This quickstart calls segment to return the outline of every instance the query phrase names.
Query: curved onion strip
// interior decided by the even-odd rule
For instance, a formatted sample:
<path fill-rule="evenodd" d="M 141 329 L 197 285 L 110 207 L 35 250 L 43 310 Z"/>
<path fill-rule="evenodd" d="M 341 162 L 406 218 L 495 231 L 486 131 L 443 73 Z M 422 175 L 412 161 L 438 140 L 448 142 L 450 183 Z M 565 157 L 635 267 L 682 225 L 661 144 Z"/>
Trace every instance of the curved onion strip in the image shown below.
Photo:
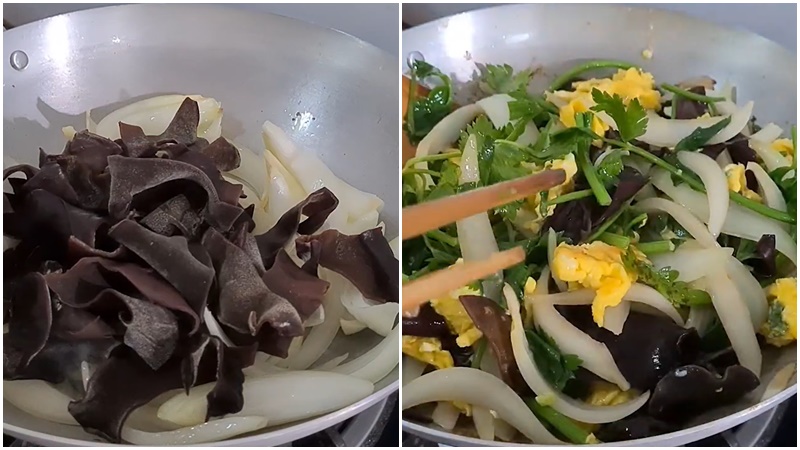
<path fill-rule="evenodd" d="M 729 255 L 725 264 L 725 270 L 740 294 L 750 313 L 753 329 L 758 330 L 762 324 L 766 321 L 768 312 L 768 304 L 766 295 L 760 284 L 748 267 L 732 255 Z"/>
<path fill-rule="evenodd" d="M 685 207 L 673 201 L 661 198 L 650 198 L 637 203 L 636 207 L 648 213 L 658 211 L 662 211 L 667 213 L 671 216 L 699 242 L 708 247 L 716 246 L 716 240 L 709 232 L 706 226 Z"/>
<path fill-rule="evenodd" d="M 553 302 L 549 300 L 552 296 L 536 296 L 528 303 L 532 306 L 534 320 L 538 326 L 554 340 L 561 351 L 565 354 L 574 354 L 582 360 L 581 366 L 598 376 L 618 386 L 624 391 L 629 389 L 630 385 L 620 371 L 618 367 L 606 345 L 595 340 L 573 325 L 556 310 Z M 595 294 L 591 290 L 572 291 L 573 297 L 580 296 L 582 300 L 586 298 L 586 303 L 591 304 Z M 522 372 L 522 364 L 515 348 L 514 355 Z M 533 385 L 530 386 L 537 395 L 547 395 L 543 392 L 539 392 Z M 512 348 L 515 333 L 512 327 Z M 518 333 L 524 337 L 524 329 Z M 512 309 L 512 319 L 516 318 Z"/>
<path fill-rule="evenodd" d="M 404 386 L 415 379 L 420 377 L 428 365 L 414 358 L 404 355 L 402 358 L 401 384 Z"/>
<path fill-rule="evenodd" d="M 727 335 L 740 364 L 760 378 L 762 356 L 755 332 L 749 320 L 750 314 L 743 300 L 734 283 L 729 279 L 721 267 L 717 272 L 705 278 L 705 288 L 711 297 L 714 308 Z"/>
<path fill-rule="evenodd" d="M 466 128 L 477 116 L 483 113 L 483 109 L 477 104 L 472 104 L 458 108 L 436 124 L 426 136 L 419 142 L 415 156 L 418 157 L 437 154 L 449 147 L 452 143 L 458 139 L 462 130 Z M 420 162 L 415 164 L 415 168 L 425 170 L 428 168 L 427 162 Z M 426 186 L 432 185 L 432 180 L 429 175 L 425 175 Z"/>
<path fill-rule="evenodd" d="M 771 208 L 781 211 L 787 211 L 787 206 L 784 198 L 779 188 L 767 173 L 762 166 L 754 162 L 748 162 L 746 169 L 753 173 L 759 185 L 759 193 L 763 198 L 765 204 Z M 788 226 L 788 224 L 783 225 Z"/>
<path fill-rule="evenodd" d="M 714 309 L 707 306 L 691 306 L 685 327 L 688 328 L 695 328 L 700 335 L 704 335 L 714 318 Z"/>
<path fill-rule="evenodd" d="M 125 106 L 110 113 L 97 123 L 95 133 L 113 140 L 119 139 L 119 122 L 140 126 L 147 135 L 159 135 L 165 131 L 184 99 L 188 97 L 197 102 L 200 114 L 200 119 L 198 127 L 198 136 L 207 139 L 210 143 L 221 136 L 221 121 L 223 113 L 221 105 L 217 100 L 197 95 L 165 95 L 150 98 Z"/>
<path fill-rule="evenodd" d="M 626 320 L 627 320 L 630 310 L 630 302 L 623 301 L 617 305 L 606 308 L 604 315 L 604 321 L 603 328 L 604 328 L 616 335 L 621 334 Z"/>
<path fill-rule="evenodd" d="M 317 366 L 312 368 L 312 370 L 331 371 L 343 363 L 349 357 L 349 353 L 345 353 L 335 357 Z"/>
<path fill-rule="evenodd" d="M 509 103 L 515 100 L 514 98 L 507 94 L 496 94 L 489 97 L 484 98 L 476 102 L 477 105 L 481 107 L 492 123 L 495 129 L 501 129 L 510 123 L 510 116 Z"/>
<path fill-rule="evenodd" d="M 269 194 L 269 174 L 266 159 L 266 151 L 264 150 L 262 154 L 257 154 L 253 151 L 239 145 L 235 144 L 239 151 L 241 162 L 237 168 L 224 174 L 225 175 L 230 175 L 246 183 L 260 198 L 267 198 Z"/>
<path fill-rule="evenodd" d="M 396 318 L 398 314 L 397 304 L 393 303 L 372 304 L 366 300 L 358 289 L 353 284 L 348 282 L 344 287 L 341 294 L 341 302 L 344 307 L 353 317 L 357 321 L 362 323 L 376 333 L 385 336 L 391 332 Z"/>
<path fill-rule="evenodd" d="M 216 442 L 261 429 L 267 426 L 268 420 L 262 417 L 254 417 L 228 417 L 209 421 L 198 425 L 171 431 L 153 432 L 142 431 L 125 425 L 122 430 L 122 439 L 132 444 L 153 446 L 166 445 L 189 445 Z"/>
<path fill-rule="evenodd" d="M 232 183 L 242 185 L 242 190 L 245 197 L 239 200 L 240 205 L 244 208 L 254 205 L 253 214 L 253 220 L 255 224 L 254 229 L 250 232 L 255 235 L 263 234 L 270 229 L 273 224 L 267 212 L 268 202 L 266 196 L 259 196 L 252 186 L 246 181 L 226 173 L 222 175 L 225 180 Z"/>
<path fill-rule="evenodd" d="M 353 319 L 349 319 L 341 318 L 340 321 L 340 325 L 342 332 L 346 335 L 352 335 L 364 330 L 368 327 L 363 323 L 357 320 Z"/>
<path fill-rule="evenodd" d="M 732 159 L 727 149 L 723 150 L 715 160 L 717 164 L 720 168 L 724 170 L 725 167 L 733 163 Z"/>
<path fill-rule="evenodd" d="M 494 419 L 489 410 L 479 406 L 477 406 L 472 408 L 473 421 L 478 435 L 481 440 L 494 441 L 495 435 Z"/>
<path fill-rule="evenodd" d="M 783 129 L 773 123 L 769 123 L 763 127 L 757 132 L 750 135 L 749 139 L 768 143 L 773 141 L 779 138 L 783 133 Z"/>
<path fill-rule="evenodd" d="M 19 380 L 9 381 L 3 380 L 4 389 L 3 396 L 4 400 L 30 415 L 52 422 L 70 425 L 79 425 L 68 411 L 68 406 L 72 399 L 42 380 Z"/>
<path fill-rule="evenodd" d="M 762 402 L 786 389 L 790 382 L 792 377 L 795 373 L 797 368 L 797 362 L 792 362 L 777 371 L 767 385 L 761 398 Z"/>
<path fill-rule="evenodd" d="M 648 120 L 646 133 L 638 138 L 641 142 L 660 147 L 675 147 L 679 141 L 687 137 L 698 128 L 707 128 L 721 121 L 724 117 L 708 117 L 684 120 L 668 119 L 662 117 L 654 112 L 647 111 Z M 723 129 L 708 141 L 709 145 L 725 142 L 739 134 L 747 125 L 752 115 L 754 103 L 751 101 L 731 114 L 731 122 Z"/>
<path fill-rule="evenodd" d="M 658 269 L 669 267 L 679 272 L 678 281 L 691 282 L 707 275 L 717 268 L 722 266 L 727 263 L 728 257 L 732 255 L 733 249 L 729 248 L 710 247 L 688 248 L 681 246 L 673 252 L 653 255 L 650 259 L 654 267 Z"/>
<path fill-rule="evenodd" d="M 738 109 L 737 105 L 733 101 L 727 100 L 726 101 L 722 101 L 715 103 L 716 107 L 719 114 L 725 116 L 729 116 L 736 113 Z M 742 135 L 749 131 L 749 126 L 745 126 L 742 130 Z"/>
<path fill-rule="evenodd" d="M 557 246 L 558 245 L 556 232 L 553 228 L 549 228 L 548 231 L 547 250 L 548 266 L 551 267 L 553 266 L 554 253 Z M 552 277 L 558 287 L 559 291 L 563 292 L 567 291 L 567 284 L 561 280 L 553 273 Z"/>
<path fill-rule="evenodd" d="M 235 417 L 258 416 L 267 419 L 271 427 L 316 416 L 340 409 L 366 397 L 374 391 L 373 383 L 354 377 L 331 372 L 311 371 L 287 371 L 260 377 L 245 378 L 243 386 L 244 405 L 241 411 L 225 417 Z M 158 417 L 163 420 L 185 426 L 197 425 L 204 422 L 207 409 L 207 395 L 216 383 L 209 384 L 193 387 L 188 396 L 183 392 L 171 398 L 158 409 Z"/>
<path fill-rule="evenodd" d="M 522 134 L 517 138 L 516 143 L 523 146 L 533 145 L 538 140 L 540 133 L 534 122 L 531 121 L 526 124 L 526 126 Z"/>
<path fill-rule="evenodd" d="M 397 355 L 400 341 L 400 332 L 397 325 L 380 343 L 362 355 L 351 361 L 341 365 L 331 371 L 344 374 L 376 383 L 392 372 L 399 362 Z"/>
<path fill-rule="evenodd" d="M 456 424 L 460 415 L 460 411 L 450 402 L 438 402 L 438 403 L 433 412 L 431 418 L 435 424 L 448 431 L 452 431 Z"/>
<path fill-rule="evenodd" d="M 779 222 L 765 217 L 734 203 L 730 203 L 722 233 L 750 240 L 756 242 L 765 234 L 774 234 L 776 239 L 776 249 L 785 255 L 795 264 L 797 263 L 797 246 L 794 240 Z M 669 178 L 667 171 L 658 170 L 652 177 L 653 184 L 678 203 L 683 206 L 690 216 L 706 221 L 709 215 L 708 206 L 703 194 L 693 190 L 685 184 L 675 186 Z M 701 238 L 695 234 L 696 225 L 691 225 L 694 229 L 689 229 L 678 217 L 670 213 L 691 234 L 703 245 L 708 247 L 716 245 L 716 241 L 708 242 L 709 233 Z M 641 205 L 644 201 L 636 205 L 644 209 Z M 645 202 L 649 202 L 657 199 L 651 199 Z M 666 202 L 671 202 L 661 199 Z"/>
<path fill-rule="evenodd" d="M 547 398 L 553 408 L 557 411 L 572 419 L 586 423 L 610 423 L 629 416 L 642 407 L 649 398 L 651 393 L 647 392 L 628 402 L 619 405 L 609 406 L 594 406 L 569 397 L 554 389 L 542 375 L 535 363 L 525 335 L 520 312 L 520 304 L 512 288 L 507 283 L 503 290 L 512 319 L 511 342 L 515 360 L 524 379 L 537 396 Z"/>
<path fill-rule="evenodd" d="M 265 149 L 265 159 L 269 175 L 269 196 L 266 198 L 268 219 L 267 226 L 272 227 L 280 218 L 283 214 L 305 198 L 308 194 L 305 190 L 299 183 L 294 175 L 290 172 L 285 167 L 270 150 Z"/>
<path fill-rule="evenodd" d="M 325 316 L 325 309 L 323 305 L 321 305 L 303 322 L 303 326 L 307 328 L 313 327 L 319 325 L 324 322 Z"/>
<path fill-rule="evenodd" d="M 534 443 L 554 445 L 563 443 L 550 433 L 530 410 L 522 399 L 507 385 L 497 377 L 477 369 L 465 367 L 455 367 L 431 371 L 403 386 L 402 409 L 407 409 L 420 404 L 440 401 L 463 402 L 493 410 L 500 417 L 523 434 Z"/>
<path fill-rule="evenodd" d="M 730 200 L 727 181 L 725 174 L 716 162 L 711 158 L 701 153 L 689 152 L 678 152 L 678 160 L 684 165 L 695 173 L 702 181 L 705 186 L 709 212 L 708 228 L 713 237 L 718 237 L 726 218 Z"/>
<path fill-rule="evenodd" d="M 516 434 L 516 430 L 511 426 L 503 419 L 495 418 L 494 421 L 495 434 L 497 438 L 501 440 L 506 442 L 510 442 L 514 440 Z"/>
<path fill-rule="evenodd" d="M 399 236 L 398 236 L 388 242 L 395 258 L 399 258 L 400 250 L 399 252 L 400 242 Z"/>
<path fill-rule="evenodd" d="M 791 164 L 787 158 L 777 151 L 773 149 L 770 142 L 766 142 L 755 140 L 749 140 L 750 146 L 764 163 L 767 168 L 767 170 L 771 172 L 778 168 L 783 167 L 791 166 Z"/>
<path fill-rule="evenodd" d="M 340 297 L 348 281 L 339 275 L 324 268 L 319 269 L 320 278 L 330 282 L 330 286 L 324 297 L 323 304 L 326 314 L 325 321 L 321 324 L 312 328 L 308 333 L 301 347 L 297 353 L 287 358 L 286 365 L 289 369 L 296 370 L 306 369 L 316 362 L 329 347 L 336 335 L 340 327 L 340 319 L 344 310 Z"/>

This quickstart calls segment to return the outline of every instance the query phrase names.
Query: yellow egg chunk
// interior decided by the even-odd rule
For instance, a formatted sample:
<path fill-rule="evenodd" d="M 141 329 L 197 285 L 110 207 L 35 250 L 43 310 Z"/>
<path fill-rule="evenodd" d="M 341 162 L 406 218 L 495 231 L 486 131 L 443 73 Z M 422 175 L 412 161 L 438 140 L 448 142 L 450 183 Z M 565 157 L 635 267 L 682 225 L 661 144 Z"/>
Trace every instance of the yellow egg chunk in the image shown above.
<path fill-rule="evenodd" d="M 782 155 L 791 163 L 793 160 L 794 154 L 794 150 L 792 142 L 790 139 L 782 138 L 774 140 L 771 145 L 772 149 L 776 151 Z"/>
<path fill-rule="evenodd" d="M 585 98 L 576 98 L 572 100 L 566 105 L 559 110 L 559 117 L 562 123 L 567 127 L 575 127 L 576 123 L 575 116 L 577 113 L 588 112 L 590 108 L 584 103 L 588 103 L 592 107 L 594 103 L 589 95 L 589 101 Z M 592 119 L 591 128 L 593 132 L 601 136 L 603 136 L 610 127 L 596 116 L 593 112 L 592 115 Z"/>
<path fill-rule="evenodd" d="M 452 356 L 449 352 L 442 350 L 441 343 L 438 339 L 425 337 L 407 336 L 402 336 L 402 352 L 418 360 L 431 365 L 439 369 L 449 368 L 454 366 L 454 362 Z"/>
<path fill-rule="evenodd" d="M 449 296 L 430 300 L 430 303 L 434 310 L 444 318 L 453 334 L 457 335 L 456 342 L 459 347 L 467 347 L 472 345 L 482 337 L 482 333 L 475 326 L 459 299 L 460 295 L 481 295 L 480 291 L 468 287 L 464 287 L 451 292 Z"/>
<path fill-rule="evenodd" d="M 596 406 L 613 406 L 628 402 L 634 398 L 634 393 L 632 390 L 624 391 L 620 390 L 617 386 L 607 382 L 596 382 L 591 385 L 589 394 L 585 401 L 590 404 Z"/>
<path fill-rule="evenodd" d="M 797 278 L 783 278 L 777 280 L 771 285 L 766 290 L 769 303 L 769 311 L 767 320 L 762 326 L 759 331 L 766 339 L 769 344 L 776 346 L 785 346 L 797 340 L 797 318 L 796 314 L 797 304 Z"/>
<path fill-rule="evenodd" d="M 599 326 L 603 326 L 605 309 L 619 304 L 636 279 L 636 275 L 627 272 L 622 262 L 622 250 L 600 241 L 574 246 L 562 243 L 555 249 L 552 266 L 553 273 L 558 278 L 568 283 L 571 291 L 582 287 L 595 290 L 595 297 L 592 304 L 593 319 Z"/>
<path fill-rule="evenodd" d="M 730 191 L 739 193 L 749 199 L 760 202 L 762 201 L 761 196 L 756 192 L 748 188 L 745 172 L 746 168 L 743 164 L 730 164 L 724 167 L 724 171 L 727 179 L 728 187 Z"/>

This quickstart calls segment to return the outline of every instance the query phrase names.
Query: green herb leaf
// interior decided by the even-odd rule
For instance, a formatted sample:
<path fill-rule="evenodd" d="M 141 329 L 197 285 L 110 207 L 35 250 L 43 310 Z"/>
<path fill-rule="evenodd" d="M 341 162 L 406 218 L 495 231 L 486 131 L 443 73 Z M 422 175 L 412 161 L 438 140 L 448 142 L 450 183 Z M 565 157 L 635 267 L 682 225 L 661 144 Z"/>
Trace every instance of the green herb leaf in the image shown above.
<path fill-rule="evenodd" d="M 591 108 L 594 111 L 598 112 L 602 111 L 606 113 L 614 120 L 622 140 L 626 142 L 629 142 L 644 134 L 647 128 L 647 116 L 645 111 L 637 99 L 633 99 L 626 107 L 621 97 L 616 94 L 610 95 L 595 88 L 592 91 L 592 97 L 596 105 Z"/>
<path fill-rule="evenodd" d="M 415 144 L 422 140 L 431 130 L 435 125 L 452 111 L 452 88 L 450 78 L 430 64 L 416 59 L 412 66 L 411 76 L 412 82 L 412 89 L 409 96 L 409 105 L 404 124 L 404 129 L 411 143 Z M 417 98 L 416 87 L 417 83 L 432 77 L 436 78 L 443 84 L 432 89 L 427 96 Z"/>
<path fill-rule="evenodd" d="M 517 91 L 524 91 L 530 82 L 533 72 L 532 70 L 528 69 L 520 71 L 515 74 L 513 69 L 509 64 L 498 65 L 488 64 L 481 68 L 482 75 L 479 81 L 479 88 L 485 93 L 489 95 L 505 93 L 509 93 Z"/>
<path fill-rule="evenodd" d="M 562 354 L 554 340 L 542 330 L 526 330 L 526 336 L 536 364 L 546 380 L 555 388 L 562 391 L 569 380 L 575 378 L 574 372 L 579 368 L 582 363 L 581 359 L 575 355 L 566 355 Z"/>
<path fill-rule="evenodd" d="M 631 246 L 623 256 L 623 263 L 628 271 L 635 272 L 638 276 L 638 281 L 655 289 L 671 302 L 677 308 L 688 306 L 699 306 L 711 304 L 711 299 L 708 293 L 704 291 L 690 288 L 687 282 L 678 281 L 679 272 L 668 267 L 657 269 L 650 264 L 637 258 Z"/>
<path fill-rule="evenodd" d="M 682 151 L 694 151 L 699 149 L 704 146 L 707 142 L 715 136 L 730 123 L 731 117 L 727 117 L 707 128 L 703 128 L 699 127 L 693 131 L 690 135 L 678 142 L 675 148 L 675 152 Z"/>
<path fill-rule="evenodd" d="M 610 187 L 618 178 L 624 167 L 622 161 L 622 150 L 618 149 L 613 149 L 603 159 L 597 167 L 596 165 L 598 177 L 606 187 Z"/>
<path fill-rule="evenodd" d="M 785 321 L 783 316 L 784 310 L 784 305 L 777 301 L 772 301 L 769 305 L 767 321 L 766 322 L 768 331 L 767 332 L 766 337 L 776 338 L 785 337 L 788 330 L 788 325 Z"/>

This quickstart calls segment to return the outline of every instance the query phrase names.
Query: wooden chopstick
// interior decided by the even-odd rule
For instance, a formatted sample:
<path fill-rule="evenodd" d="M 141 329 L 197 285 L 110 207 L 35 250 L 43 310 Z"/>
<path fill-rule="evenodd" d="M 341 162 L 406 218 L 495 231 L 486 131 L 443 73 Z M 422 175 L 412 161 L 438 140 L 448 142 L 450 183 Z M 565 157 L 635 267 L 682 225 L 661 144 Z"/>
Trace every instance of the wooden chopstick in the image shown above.
<path fill-rule="evenodd" d="M 507 268 L 523 262 L 525 258 L 525 253 L 522 247 L 517 247 L 512 249 L 496 253 L 486 260 L 466 262 L 454 265 L 421 277 L 403 285 L 402 290 L 402 311 L 414 310 L 431 299 L 446 296 L 452 291 L 473 282 L 487 277 Z"/>
<path fill-rule="evenodd" d="M 477 189 L 464 193 L 408 207 L 402 210 L 402 239 L 406 240 L 465 218 L 514 201 L 519 200 L 556 186 L 564 182 L 566 177 L 565 173 L 562 169 L 544 171 L 537 174 Z"/>

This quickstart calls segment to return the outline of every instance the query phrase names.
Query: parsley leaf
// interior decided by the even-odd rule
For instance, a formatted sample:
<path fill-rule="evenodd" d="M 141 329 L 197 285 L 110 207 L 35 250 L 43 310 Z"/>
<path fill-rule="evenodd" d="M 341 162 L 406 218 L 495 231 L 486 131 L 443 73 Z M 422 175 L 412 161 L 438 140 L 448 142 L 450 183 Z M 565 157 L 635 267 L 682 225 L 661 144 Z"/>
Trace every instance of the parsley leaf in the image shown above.
<path fill-rule="evenodd" d="M 579 368 L 582 363 L 581 359 L 575 355 L 566 355 L 562 354 L 554 340 L 542 330 L 526 330 L 526 336 L 536 364 L 544 377 L 552 386 L 560 391 L 562 391 L 569 380 L 575 378 L 574 372 Z"/>
<path fill-rule="evenodd" d="M 648 120 L 644 109 L 637 99 L 633 99 L 626 107 L 621 97 L 616 94 L 612 96 L 595 88 L 592 91 L 592 97 L 596 105 L 591 108 L 594 112 L 605 112 L 614 120 L 622 140 L 626 142 L 632 141 L 646 132 Z"/>
<path fill-rule="evenodd" d="M 522 70 L 515 74 L 513 68 L 507 64 L 500 65 L 486 64 L 488 65 L 478 67 L 482 74 L 478 84 L 480 89 L 485 93 L 490 95 L 494 94 L 509 93 L 517 91 L 524 91 L 527 87 L 531 80 L 533 73 L 531 69 Z"/>
<path fill-rule="evenodd" d="M 416 144 L 426 136 L 436 124 L 451 112 L 453 104 L 452 86 L 450 78 L 430 64 L 416 59 L 412 66 L 411 76 L 412 82 L 412 89 L 409 95 L 409 106 L 403 126 L 408 137 L 412 144 Z M 416 88 L 417 83 L 431 77 L 437 78 L 443 84 L 433 88 L 427 96 L 417 97 Z"/>
<path fill-rule="evenodd" d="M 619 176 L 623 169 L 622 156 L 622 149 L 613 149 L 603 158 L 599 165 L 596 165 L 598 177 L 606 187 L 610 187 Z"/>
<path fill-rule="evenodd" d="M 704 146 L 707 142 L 715 136 L 730 123 L 731 119 L 730 117 L 726 117 L 726 118 L 707 128 L 698 127 L 688 136 L 679 141 L 675 148 L 675 152 L 682 151 L 694 151 L 699 149 Z"/>
<path fill-rule="evenodd" d="M 679 272 L 668 267 L 657 269 L 650 264 L 639 259 L 631 248 L 623 255 L 622 261 L 627 270 L 636 273 L 638 277 L 638 281 L 655 289 L 671 302 L 675 307 L 694 306 L 706 305 L 711 303 L 711 299 L 708 293 L 704 291 L 690 288 L 687 282 L 678 281 Z"/>

